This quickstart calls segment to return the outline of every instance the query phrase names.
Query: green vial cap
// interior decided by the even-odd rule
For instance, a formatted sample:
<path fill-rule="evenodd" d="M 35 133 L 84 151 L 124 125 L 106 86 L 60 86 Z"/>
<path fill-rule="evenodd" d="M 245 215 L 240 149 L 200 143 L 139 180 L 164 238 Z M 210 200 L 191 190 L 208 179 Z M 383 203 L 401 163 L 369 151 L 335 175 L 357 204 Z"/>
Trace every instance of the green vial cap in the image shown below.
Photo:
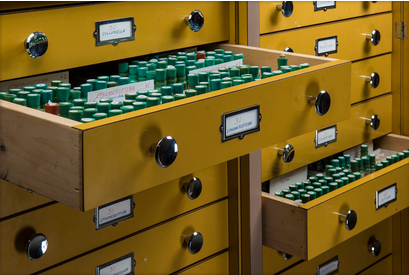
<path fill-rule="evenodd" d="M 173 87 L 171 86 L 163 86 L 160 88 L 160 92 L 161 96 L 167 96 L 165 95 L 172 96 L 173 94 Z"/>
<path fill-rule="evenodd" d="M 166 80 L 166 70 L 164 69 L 156 69 L 156 78 L 158 81 L 162 81 Z"/>
<path fill-rule="evenodd" d="M 105 113 L 107 114 L 111 108 L 111 107 L 110 103 L 106 102 L 99 102 L 97 105 L 98 114 L 99 113 Z"/>
<path fill-rule="evenodd" d="M 123 112 L 124 113 L 126 113 L 134 111 L 134 109 L 133 105 L 127 105 L 125 106 L 124 106 L 120 108 Z"/>
<path fill-rule="evenodd" d="M 86 101 L 85 99 L 78 98 L 76 99 L 75 99 L 72 101 L 74 106 L 80 106 L 84 107 L 84 105 Z"/>
<path fill-rule="evenodd" d="M 125 62 L 122 62 L 118 63 L 118 72 L 121 73 L 127 73 L 128 71 L 129 63 Z"/>
<path fill-rule="evenodd" d="M 4 96 L 9 95 L 7 92 L 3 91 L 1 92 L 0 93 L 0 99 L 4 99 Z M 27 97 L 19 96 L 21 98 L 25 98 Z M 27 94 L 29 93 L 28 91 Z"/>
<path fill-rule="evenodd" d="M 129 75 L 133 75 L 137 76 L 138 74 L 138 70 L 139 66 L 137 65 L 129 65 L 129 70 L 128 68 L 129 74 Z M 103 80 L 107 81 L 109 80 L 105 79 Z"/>
<path fill-rule="evenodd" d="M 119 109 L 123 106 L 123 102 L 118 101 L 115 101 L 111 102 L 111 110 L 114 109 Z"/>
<path fill-rule="evenodd" d="M 322 186 L 321 188 L 323 192 L 323 195 L 327 194 L 327 192 L 328 194 L 330 190 L 329 186 Z"/>
<path fill-rule="evenodd" d="M 121 76 L 117 75 L 111 75 L 109 78 L 109 80 L 113 82 L 117 82 L 117 84 Z"/>
<path fill-rule="evenodd" d="M 59 112 L 62 117 L 68 117 L 69 110 L 71 109 L 72 105 L 72 103 L 68 102 L 59 102 Z"/>
<path fill-rule="evenodd" d="M 388 160 L 390 165 L 395 163 L 395 156 L 391 155 L 393 156 L 388 156 L 387 159 Z"/>
<path fill-rule="evenodd" d="M 27 99 L 27 95 L 30 93 L 27 91 L 20 91 L 17 93 L 17 97 Z M 4 94 L 7 94 L 5 91 Z M 50 91 L 53 93 L 51 90 Z M 1 100 L 1 96 L 0 98 Z"/>
<path fill-rule="evenodd" d="M 336 167 L 340 167 L 340 164 L 338 159 L 332 159 L 331 161 L 331 165 L 335 167 L 336 169 Z"/>
<path fill-rule="evenodd" d="M 308 194 L 302 194 L 301 197 L 302 202 L 305 203 L 309 202 L 310 200 L 310 195 Z"/>
<path fill-rule="evenodd" d="M 86 108 L 82 111 L 84 112 L 83 115 L 84 118 L 93 118 L 93 115 L 97 113 L 99 111 L 95 108 Z"/>
<path fill-rule="evenodd" d="M 348 154 L 346 154 L 344 155 L 346 167 L 347 166 L 350 164 L 350 155 Z"/>
<path fill-rule="evenodd" d="M 317 181 L 318 182 L 313 182 L 312 185 L 312 187 L 317 188 L 321 187 L 321 183 Z"/>
<path fill-rule="evenodd" d="M 58 87 L 56 92 L 57 102 L 67 102 L 69 98 L 69 89 L 65 87 Z"/>
<path fill-rule="evenodd" d="M 406 157 L 405 156 L 403 152 L 399 152 L 401 153 L 397 153 L 396 156 L 395 162 L 402 160 Z"/>
<path fill-rule="evenodd" d="M 240 79 L 237 79 L 233 80 L 233 86 L 235 86 L 239 85 L 244 84 L 244 80 Z"/>
<path fill-rule="evenodd" d="M 170 95 L 166 95 L 161 97 L 162 104 L 165 103 L 171 102 L 174 101 L 174 97 Z"/>
<path fill-rule="evenodd" d="M 109 76 L 99 76 L 98 75 L 97 80 L 100 80 L 108 82 L 109 80 Z"/>
<path fill-rule="evenodd" d="M 107 87 L 107 82 L 105 81 L 99 80 L 95 82 L 95 90 L 99 90 L 106 89 Z"/>
<path fill-rule="evenodd" d="M 146 102 L 142 101 L 135 101 L 137 102 L 133 102 L 132 107 L 133 105 L 134 110 L 138 110 L 146 108 L 147 105 Z"/>
<path fill-rule="evenodd" d="M 378 171 L 383 168 L 383 165 L 379 163 L 375 165 L 375 171 Z"/>
<path fill-rule="evenodd" d="M 341 156 L 338 157 L 340 167 L 345 167 L 345 157 Z"/>
<path fill-rule="evenodd" d="M 221 83 L 221 89 L 227 88 L 232 86 L 232 82 L 230 81 L 224 81 L 222 82 Z"/>
<path fill-rule="evenodd" d="M 284 197 L 285 198 L 292 200 L 296 200 L 295 199 L 293 194 L 285 194 Z"/>
<path fill-rule="evenodd" d="M 176 93 L 178 94 L 174 94 L 174 99 L 177 100 L 183 99 L 187 97 L 186 96 L 183 92 L 183 94 Z"/>
<path fill-rule="evenodd" d="M 361 178 L 361 173 L 359 172 L 354 172 L 353 175 L 355 176 L 355 180 L 357 180 Z"/>
<path fill-rule="evenodd" d="M 288 66 L 290 67 L 292 71 L 295 71 L 300 69 L 299 65 L 292 65 Z"/>
<path fill-rule="evenodd" d="M 409 150 L 404 150 L 402 153 L 404 154 L 404 158 L 408 158 L 409 156 Z"/>
<path fill-rule="evenodd" d="M 308 191 L 313 191 L 314 187 L 312 185 L 308 185 L 304 187 L 305 191 L 306 189 L 308 193 Z"/>
<path fill-rule="evenodd" d="M 296 182 L 295 184 L 297 187 L 297 191 L 299 189 L 303 189 L 304 187 L 304 183 L 302 182 Z"/>
<path fill-rule="evenodd" d="M 337 173 L 333 174 L 332 176 L 334 180 L 338 179 L 342 178 L 340 177 L 342 176 Z"/>
<path fill-rule="evenodd" d="M 137 94 L 136 92 L 129 92 L 131 93 L 126 93 L 125 95 L 125 99 L 130 100 L 134 100 L 136 98 Z"/>
<path fill-rule="evenodd" d="M 343 180 L 343 185 L 345 185 L 349 184 L 349 178 L 346 176 L 342 177 L 341 178 L 342 182 Z"/>
<path fill-rule="evenodd" d="M 275 192 L 274 194 L 277 196 L 282 197 L 284 196 L 283 192 Z"/>
<path fill-rule="evenodd" d="M 37 89 L 33 86 L 24 86 L 23 89 L 25 91 L 29 91 L 30 93 L 34 90 Z M 12 89 L 13 93 L 10 93 L 10 89 L 9 92 L 10 94 L 14 94 L 14 90 L 16 94 L 18 92 L 17 89 Z"/>
<path fill-rule="evenodd" d="M 351 174 L 347 175 L 347 176 L 349 180 L 349 183 L 351 183 L 355 181 L 355 175 Z"/>
<path fill-rule="evenodd" d="M 130 82 L 130 78 L 128 77 L 120 77 L 117 83 L 118 83 L 118 86 L 123 85 L 129 84 Z"/>
<path fill-rule="evenodd" d="M 82 84 L 80 85 L 81 91 L 81 96 L 82 98 L 86 98 L 88 97 L 88 93 L 92 91 L 93 91 L 93 87 L 92 84 L 88 83 L 84 83 L 86 84 Z"/>
<path fill-rule="evenodd" d="M 318 180 L 318 178 L 314 176 L 313 177 L 309 177 L 309 181 L 312 183 L 319 181 Z"/>
<path fill-rule="evenodd" d="M 221 79 L 220 73 L 213 73 L 208 75 L 210 76 L 208 77 L 210 80 L 217 79 Z"/>
<path fill-rule="evenodd" d="M 285 194 L 283 195 L 287 194 L 290 194 L 291 192 L 292 191 L 288 189 L 284 189 L 281 191 Z"/>
<path fill-rule="evenodd" d="M 272 77 L 273 75 L 273 73 L 269 72 L 262 72 L 262 79 L 269 78 L 267 77 Z"/>
<path fill-rule="evenodd" d="M 100 103 L 109 103 L 113 102 L 113 99 L 108 98 L 104 98 L 100 100 Z"/>
<path fill-rule="evenodd" d="M 140 67 L 137 69 L 138 75 L 138 77 L 146 78 L 148 70 L 148 68 L 146 67 Z"/>
<path fill-rule="evenodd" d="M 156 70 L 151 70 L 153 71 L 148 71 L 147 74 L 146 78 L 148 79 L 146 80 L 156 79 Z"/>
<path fill-rule="evenodd" d="M 343 180 L 339 179 L 337 179 L 334 181 L 338 184 L 338 188 L 342 187 L 344 185 Z"/>
<path fill-rule="evenodd" d="M 292 191 L 291 193 L 294 197 L 295 200 L 300 199 L 300 193 L 297 191 Z"/>
<path fill-rule="evenodd" d="M 281 54 L 279 58 L 278 57 L 277 62 L 279 69 L 282 66 L 286 66 L 288 64 L 288 60 L 286 56 L 284 55 L 286 54 Z"/>
<path fill-rule="evenodd" d="M 259 73 L 259 66 L 250 66 L 249 71 L 251 75 L 252 73 L 253 79 L 254 79 L 258 77 Z"/>
<path fill-rule="evenodd" d="M 381 160 L 381 165 L 382 163 L 384 169 L 386 167 L 389 166 L 389 161 L 385 159 L 383 160 Z"/>
<path fill-rule="evenodd" d="M 44 106 L 45 103 L 49 103 L 48 102 L 53 100 L 53 91 L 51 90 L 44 90 L 40 93 L 42 105 Z M 79 93 L 80 95 L 80 92 Z"/>
<path fill-rule="evenodd" d="M 323 179 L 319 179 L 321 180 L 318 180 L 318 184 L 319 182 L 321 186 L 327 186 L 328 184 L 327 180 Z"/>
<path fill-rule="evenodd" d="M 276 70 L 272 72 L 274 76 L 283 74 L 284 72 L 281 70 Z"/>
<path fill-rule="evenodd" d="M 333 182 L 329 183 L 329 191 L 333 191 L 337 189 L 338 187 L 338 183 L 336 182 Z"/>
<path fill-rule="evenodd" d="M 177 73 L 177 71 L 175 67 L 173 66 L 168 66 L 166 69 L 167 77 L 170 78 L 175 78 Z"/>
<path fill-rule="evenodd" d="M 323 179 L 327 181 L 327 183 L 333 182 L 333 178 L 331 177 L 326 177 Z"/>
<path fill-rule="evenodd" d="M 325 175 L 321 173 L 319 173 L 314 176 L 317 177 L 320 181 L 320 179 L 324 179 L 325 177 Z"/>
<path fill-rule="evenodd" d="M 40 102 L 40 94 L 35 94 L 31 93 L 27 95 L 27 106 L 31 108 L 39 108 Z M 10 95 L 8 96 L 12 96 L 16 97 L 16 95 Z"/>
<path fill-rule="evenodd" d="M 72 110 L 72 108 L 69 112 L 69 116 L 68 117 L 73 120 L 81 122 L 81 120 L 83 117 L 83 111 L 81 110 Z"/>
<path fill-rule="evenodd" d="M 310 195 L 310 200 L 312 200 L 318 197 L 317 196 L 317 195 L 315 191 L 309 191 L 306 193 Z"/>
<path fill-rule="evenodd" d="M 272 72 L 272 68 L 269 66 L 263 66 L 260 68 L 260 72 L 262 73 L 266 72 L 271 73 Z"/>
<path fill-rule="evenodd" d="M 65 87 L 69 89 L 70 91 L 71 89 L 71 84 L 69 83 L 59 83 L 58 87 Z"/>
<path fill-rule="evenodd" d="M 353 172 L 349 169 L 344 169 L 342 172 L 346 174 L 350 174 Z"/>
<path fill-rule="evenodd" d="M 99 112 L 101 113 L 95 113 L 93 116 L 93 117 L 95 120 L 99 120 L 102 119 L 107 118 L 107 113 L 103 113 Z"/>
<path fill-rule="evenodd" d="M 239 54 L 234 54 L 234 60 L 243 59 L 244 59 L 244 55 L 241 53 L 237 53 Z"/>
<path fill-rule="evenodd" d="M 185 90 L 184 93 L 186 96 L 187 97 L 191 97 L 197 95 L 197 94 L 196 90 L 192 89 L 187 89 L 189 90 Z"/>
<path fill-rule="evenodd" d="M 228 62 L 233 61 L 233 55 L 224 55 L 223 58 L 223 62 Z"/>
<path fill-rule="evenodd" d="M 317 198 L 323 195 L 323 189 L 321 188 L 315 188 L 314 191 L 316 194 L 316 196 Z"/>
<path fill-rule="evenodd" d="M 82 118 L 81 121 L 82 123 L 86 123 L 91 122 L 96 120 L 93 118 Z"/>
<path fill-rule="evenodd" d="M 9 89 L 8 92 L 9 94 L 13 94 L 16 95 L 21 91 L 22 91 L 21 89 L 17 89 L 11 88 L 13 89 Z M 31 89 L 29 90 L 23 90 L 25 91 L 30 93 L 30 92 L 34 90 L 35 89 Z"/>
<path fill-rule="evenodd" d="M 214 66 L 216 64 L 216 60 L 214 59 L 206 58 L 205 61 L 205 67 Z"/>
<path fill-rule="evenodd" d="M 15 97 L 16 98 L 13 98 L 12 102 L 19 105 L 26 106 L 27 104 L 27 100 L 23 98 L 19 98 Z"/>
<path fill-rule="evenodd" d="M 188 83 L 189 87 L 196 87 L 194 86 L 198 85 L 199 81 L 199 75 L 197 74 L 189 74 L 188 77 Z"/>
<path fill-rule="evenodd" d="M 158 97 L 148 97 L 146 101 L 147 105 L 147 107 L 150 107 L 155 106 L 160 104 L 160 98 Z"/>
<path fill-rule="evenodd" d="M 310 64 L 308 63 L 303 63 L 299 65 L 300 69 L 302 69 L 310 67 Z"/>
<path fill-rule="evenodd" d="M 182 77 L 186 75 L 186 65 L 184 64 L 177 64 L 175 65 L 177 72 L 177 77 Z"/>
<path fill-rule="evenodd" d="M 289 190 L 292 191 L 297 191 L 298 190 L 298 186 L 297 186 L 294 184 L 290 184 L 289 186 Z"/>
<path fill-rule="evenodd" d="M 83 111 L 84 109 L 84 107 L 82 106 L 72 106 L 70 110 L 78 110 Z"/>
<path fill-rule="evenodd" d="M 303 181 L 301 182 L 304 183 L 304 187 L 311 185 L 311 182 L 308 180 Z"/>
<path fill-rule="evenodd" d="M 61 82 L 62 84 L 62 81 L 60 80 L 52 80 L 51 82 L 51 86 L 53 86 L 58 87 Z"/>
<path fill-rule="evenodd" d="M 370 154 L 369 157 L 369 162 L 370 166 L 375 165 L 375 160 L 376 158 L 374 154 Z"/>
<path fill-rule="evenodd" d="M 350 163 L 351 170 L 358 169 L 358 162 L 355 160 L 351 160 Z"/>
<path fill-rule="evenodd" d="M 283 73 L 287 73 L 292 71 L 291 67 L 287 66 L 281 66 L 280 69 Z"/>
<path fill-rule="evenodd" d="M 368 145 L 364 144 L 363 144 L 360 146 L 361 150 L 361 156 L 362 154 L 363 153 L 368 153 Z"/>
<path fill-rule="evenodd" d="M 199 82 L 204 82 L 209 81 L 209 73 L 207 72 L 200 72 L 198 73 L 199 77 Z"/>
<path fill-rule="evenodd" d="M 369 158 L 368 157 L 364 157 L 362 158 L 363 162 L 363 165 L 365 169 L 368 168 L 368 170 L 370 165 L 369 162 Z"/>
<path fill-rule="evenodd" d="M 123 102 L 124 106 L 129 105 L 133 106 L 131 105 L 137 100 L 123 100 Z"/>
<path fill-rule="evenodd" d="M 176 94 L 181 94 L 183 93 L 183 89 L 184 87 L 182 83 L 174 83 L 173 85 L 172 83 L 173 93 Z"/>
<path fill-rule="evenodd" d="M 196 84 L 195 89 L 197 93 L 197 95 L 203 94 L 207 92 L 207 86 L 203 85 L 197 85 Z"/>
<path fill-rule="evenodd" d="M 308 190 L 302 188 L 297 190 L 300 194 L 305 194 L 307 191 Z"/>
<path fill-rule="evenodd" d="M 135 101 L 146 102 L 148 96 L 146 95 L 138 95 L 135 99 Z"/>
<path fill-rule="evenodd" d="M 108 117 L 110 117 L 122 114 L 123 112 L 122 110 L 118 109 L 111 109 L 110 111 L 109 109 Z"/>

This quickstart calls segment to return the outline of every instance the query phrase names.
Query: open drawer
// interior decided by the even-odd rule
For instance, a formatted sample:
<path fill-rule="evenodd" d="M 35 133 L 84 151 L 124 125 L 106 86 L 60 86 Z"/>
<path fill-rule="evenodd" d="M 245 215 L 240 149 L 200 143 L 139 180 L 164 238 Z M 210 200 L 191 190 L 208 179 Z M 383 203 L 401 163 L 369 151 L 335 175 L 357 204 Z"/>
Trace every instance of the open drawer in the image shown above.
<path fill-rule="evenodd" d="M 335 190 L 309 202 L 303 204 L 266 193 L 262 193 L 263 229 L 263 245 L 287 253 L 305 260 L 309 260 L 320 254 L 409 206 L 409 157 Z M 374 140 L 374 147 L 382 150 L 401 151 L 409 149 L 409 138 L 391 134 Z M 391 199 L 385 199 L 390 195 Z"/>
<path fill-rule="evenodd" d="M 31 109 L 0 100 L 0 138 L 2 149 L 0 153 L 0 172 L 1 178 L 78 209 L 87 210 L 220 163 L 301 134 L 330 125 L 350 117 L 350 86 L 351 62 L 345 61 L 288 53 L 288 64 L 309 63 L 311 67 L 200 95 L 84 124 Z M 277 67 L 277 59 L 283 52 L 242 46 L 219 44 L 212 47 L 244 53 L 244 64 Z M 222 132 L 227 133 L 229 124 L 221 132 L 221 125 L 228 119 L 239 119 L 259 108 L 259 113 L 248 121 L 256 126 L 253 131 L 238 132 L 237 138 L 222 140 Z M 169 136 L 177 142 L 177 159 L 165 169 L 156 164 L 159 157 L 165 158 L 170 151 L 156 149 L 157 156 L 151 154 L 152 145 Z M 311 99 L 315 100 L 325 90 L 330 96 L 330 102 L 325 100 L 311 105 Z M 329 108 L 327 113 L 319 116 L 317 104 Z"/>

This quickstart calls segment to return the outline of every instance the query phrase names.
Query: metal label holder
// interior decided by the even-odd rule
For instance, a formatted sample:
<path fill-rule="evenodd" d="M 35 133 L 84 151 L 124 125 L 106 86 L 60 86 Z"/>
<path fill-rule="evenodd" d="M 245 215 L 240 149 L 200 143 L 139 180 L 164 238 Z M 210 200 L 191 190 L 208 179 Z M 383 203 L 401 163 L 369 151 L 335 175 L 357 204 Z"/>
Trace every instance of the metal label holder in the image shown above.
<path fill-rule="evenodd" d="M 96 208 L 95 207 L 95 212 L 93 220 L 94 220 L 95 226 L 95 230 L 97 230 L 113 225 L 111 226 L 116 226 L 118 222 L 119 222 L 132 218 L 134 215 L 134 209 L 135 205 L 133 199 L 133 195 L 131 195 L 124 198 L 115 201 Z M 100 221 L 101 214 L 100 213 L 101 210 L 105 210 L 106 208 L 110 208 L 107 210 L 113 209 L 112 214 L 113 218 L 106 222 L 102 223 Z M 120 212 L 115 211 L 115 206 L 119 205 L 119 204 L 127 201 L 129 201 L 129 206 L 128 206 L 130 210 L 129 213 L 126 213 L 122 214 L 124 210 L 119 210 Z M 116 219 L 115 216 L 119 216 Z"/>
<path fill-rule="evenodd" d="M 318 11 L 323 10 L 324 12 L 328 10 L 326 9 L 335 9 L 336 7 L 336 1 L 313 1 L 314 6 L 314 10 L 315 12 Z"/>
<path fill-rule="evenodd" d="M 376 191 L 375 198 L 375 204 L 376 210 L 378 210 L 383 207 L 385 207 L 385 208 L 392 202 L 396 201 L 397 199 L 397 195 L 398 191 L 397 187 L 397 183 L 394 183 L 380 190 Z M 393 191 L 394 197 L 380 204 L 380 200 L 379 197 L 383 195 L 386 190 L 393 188 L 392 193 Z"/>
<path fill-rule="evenodd" d="M 119 273 L 122 275 L 134 275 L 135 270 L 136 262 L 134 258 L 134 254 L 132 251 L 131 253 L 107 263 L 100 266 L 96 267 L 96 273 L 94 274 L 98 275 L 107 274 L 107 271 L 103 270 L 111 266 L 112 266 L 108 272 L 111 273 L 116 274 L 114 273 Z M 130 259 L 131 261 L 130 270 L 115 270 L 115 264 L 125 260 L 129 258 L 132 258 Z M 100 272 L 102 271 L 103 273 Z"/>
<path fill-rule="evenodd" d="M 317 267 L 317 275 L 330 275 L 335 274 L 339 272 L 339 264 L 338 255 L 336 256 L 322 264 L 318 266 Z"/>
<path fill-rule="evenodd" d="M 315 49 L 316 56 L 320 56 L 325 55 L 326 57 L 330 54 L 333 53 L 337 53 L 338 43 L 337 36 L 333 36 L 329 37 L 317 39 L 316 38 Z M 332 42 L 335 44 L 335 49 L 333 50 L 329 50 L 320 52 L 319 45 L 320 42 L 326 41 L 330 41 L 332 40 L 336 40 Z"/>
<path fill-rule="evenodd" d="M 131 41 L 135 40 L 135 35 L 136 27 L 134 23 L 134 17 L 126 17 L 128 18 L 115 19 L 111 20 L 97 21 L 95 23 L 95 29 L 93 34 L 95 38 L 96 42 L 96 46 L 100 46 L 104 45 L 111 44 L 115 46 L 119 44 L 120 42 Z M 115 26 L 123 25 L 129 21 L 130 27 L 129 25 L 130 31 L 130 35 L 126 35 L 120 36 L 120 32 L 124 29 L 119 29 Z M 105 34 L 104 32 L 100 33 L 101 27 L 108 26 L 107 34 L 113 35 L 117 34 L 117 37 L 110 39 L 102 40 L 100 36 Z"/>
<path fill-rule="evenodd" d="M 228 113 L 222 114 L 222 123 L 219 129 L 222 135 L 222 142 L 237 138 L 241 140 L 244 136 L 255 132 L 260 131 L 260 122 L 261 120 L 260 105 L 257 105 L 242 109 Z M 232 119 L 234 122 L 234 126 L 230 128 L 231 124 Z M 253 119 L 249 121 L 248 117 L 253 116 Z M 231 131 L 236 132 L 233 134 L 227 134 Z M 244 119 L 242 120 L 243 116 L 245 119 L 247 115 L 247 121 Z M 255 126 L 251 124 L 255 123 Z M 244 130 L 240 130 L 241 127 Z"/>
<path fill-rule="evenodd" d="M 320 130 L 316 130 L 316 134 L 314 140 L 315 144 L 315 148 L 318 148 L 322 146 L 328 146 L 328 144 L 332 143 L 337 141 L 337 136 L 338 132 L 337 129 L 337 125 L 333 125 Z M 330 130 L 333 129 L 334 129 L 334 138 L 330 139 L 327 140 L 323 142 L 319 142 L 319 137 L 320 133 Z"/>

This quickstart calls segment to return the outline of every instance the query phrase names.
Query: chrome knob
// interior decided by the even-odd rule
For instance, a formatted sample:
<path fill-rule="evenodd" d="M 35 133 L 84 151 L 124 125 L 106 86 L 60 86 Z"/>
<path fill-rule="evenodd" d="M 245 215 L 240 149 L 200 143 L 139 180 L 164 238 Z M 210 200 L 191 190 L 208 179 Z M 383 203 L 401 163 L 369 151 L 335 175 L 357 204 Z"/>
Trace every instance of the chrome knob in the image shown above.
<path fill-rule="evenodd" d="M 188 248 L 189 253 L 194 254 L 198 253 L 201 249 L 203 245 L 203 237 L 200 232 L 195 232 L 190 236 L 188 236 L 185 240 L 186 243 Z"/>
<path fill-rule="evenodd" d="M 193 200 L 199 197 L 201 193 L 202 189 L 202 184 L 200 179 L 195 177 L 193 177 L 189 182 L 184 185 L 185 187 L 186 193 L 188 198 L 192 200 Z"/>
<path fill-rule="evenodd" d="M 380 82 L 380 78 L 378 73 L 374 72 L 369 76 L 366 76 L 366 79 L 365 79 L 367 83 L 369 83 L 372 88 L 377 88 Z"/>
<path fill-rule="evenodd" d="M 375 29 L 376 30 L 373 30 L 371 34 L 367 34 L 366 37 L 366 39 L 371 41 L 372 45 L 376 46 L 377 45 L 379 44 L 381 39 L 381 35 L 379 31 Z"/>
<path fill-rule="evenodd" d="M 316 113 L 321 116 L 325 115 L 328 111 L 330 109 L 331 103 L 331 99 L 329 94 L 324 90 L 323 90 L 315 97 L 310 97 L 309 102 L 309 103 L 311 106 L 315 106 Z"/>
<path fill-rule="evenodd" d="M 284 17 L 288 17 L 292 15 L 293 11 L 293 2 L 291 1 L 283 1 L 282 4 L 277 4 L 276 9 L 279 11 L 281 11 Z"/>
<path fill-rule="evenodd" d="M 278 148 L 278 155 L 282 156 L 283 161 L 286 163 L 290 163 L 293 159 L 295 154 L 295 150 L 293 146 L 291 144 L 287 144 L 284 148 L 285 149 Z"/>
<path fill-rule="evenodd" d="M 294 52 L 292 48 L 288 47 L 287 47 L 283 50 L 286 52 L 292 52 L 293 53 Z"/>
<path fill-rule="evenodd" d="M 48 40 L 45 34 L 41 32 L 32 32 L 24 42 L 24 46 L 29 56 L 33 58 L 38 58 L 43 56 L 46 52 L 48 48 Z"/>
<path fill-rule="evenodd" d="M 379 255 L 381 251 L 381 242 L 373 237 L 371 237 L 367 245 L 368 251 L 375 257 L 379 256 Z"/>
<path fill-rule="evenodd" d="M 189 16 L 185 18 L 185 22 L 189 27 L 192 31 L 196 32 L 200 31 L 204 24 L 204 17 L 201 11 L 197 10 L 194 10 Z"/>
<path fill-rule="evenodd" d="M 48 242 L 46 237 L 42 234 L 35 234 L 28 242 L 26 248 L 26 253 L 27 257 L 31 260 L 36 260 L 40 258 L 46 253 L 48 246 Z"/>
<path fill-rule="evenodd" d="M 350 209 L 346 215 L 342 214 L 338 214 L 340 215 L 340 221 L 344 223 L 347 230 L 349 231 L 354 229 L 357 223 L 357 215 L 355 211 Z"/>
<path fill-rule="evenodd" d="M 377 130 L 379 128 L 380 124 L 380 119 L 378 115 L 376 114 L 375 114 L 370 117 L 372 118 L 366 118 L 366 124 L 371 126 L 370 127 L 374 130 Z"/>
<path fill-rule="evenodd" d="M 167 136 L 163 138 L 157 143 L 152 144 L 151 148 L 150 149 L 151 153 L 155 156 L 156 163 L 157 163 L 159 167 L 164 168 L 169 167 L 175 160 L 177 156 L 178 152 L 178 146 L 175 140 L 171 136 Z"/>
<path fill-rule="evenodd" d="M 285 260 L 290 260 L 293 256 L 291 254 L 283 253 L 283 256 Z"/>

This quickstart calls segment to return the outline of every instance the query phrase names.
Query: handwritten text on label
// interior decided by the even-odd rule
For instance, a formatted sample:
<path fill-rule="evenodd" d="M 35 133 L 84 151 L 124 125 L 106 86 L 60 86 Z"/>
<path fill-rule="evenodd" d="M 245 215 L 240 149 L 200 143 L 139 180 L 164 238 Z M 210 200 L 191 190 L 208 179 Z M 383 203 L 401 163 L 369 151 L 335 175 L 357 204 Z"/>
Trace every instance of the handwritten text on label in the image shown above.
<path fill-rule="evenodd" d="M 88 102 L 99 102 L 101 99 L 106 98 L 111 99 L 115 101 L 121 101 L 125 100 L 125 94 L 133 92 L 141 91 L 154 90 L 154 80 L 149 80 L 147 81 L 140 82 L 128 84 L 105 89 L 95 91 L 88 93 Z"/>
<path fill-rule="evenodd" d="M 99 35 L 100 41 L 105 41 L 123 38 L 131 37 L 132 35 L 132 30 L 133 26 L 131 21 L 125 21 L 121 22 L 117 22 L 108 24 L 103 24 L 99 26 Z"/>

